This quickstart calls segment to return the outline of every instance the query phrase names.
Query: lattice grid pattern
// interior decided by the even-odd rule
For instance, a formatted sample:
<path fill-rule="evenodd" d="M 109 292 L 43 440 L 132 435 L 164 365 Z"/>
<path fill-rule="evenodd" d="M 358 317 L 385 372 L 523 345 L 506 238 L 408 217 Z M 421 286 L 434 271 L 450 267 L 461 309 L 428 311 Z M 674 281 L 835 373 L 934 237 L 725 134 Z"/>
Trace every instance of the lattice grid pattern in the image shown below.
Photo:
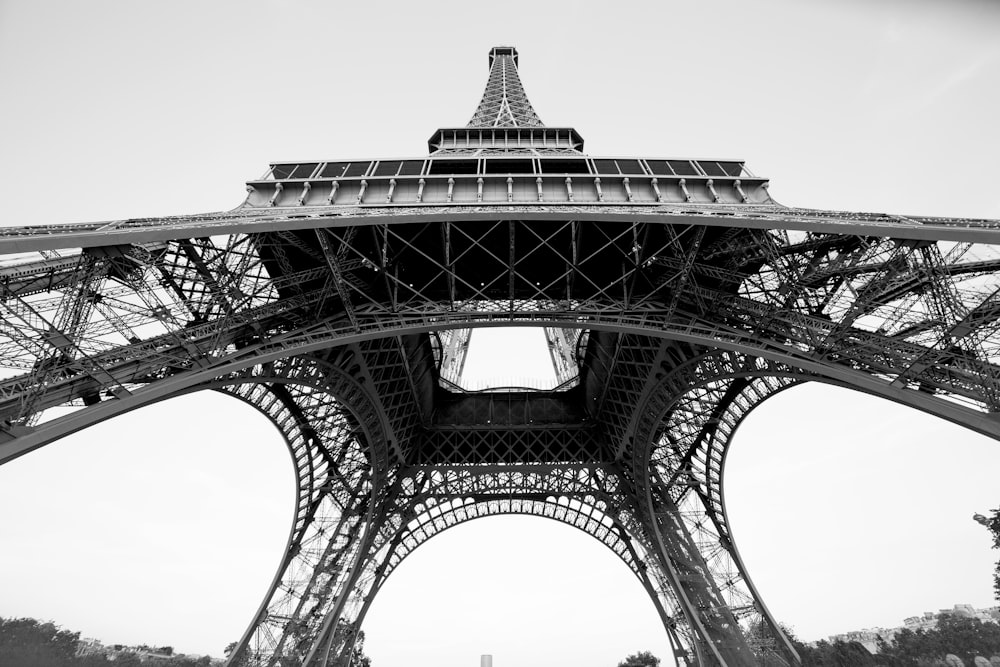
<path fill-rule="evenodd" d="M 568 523 L 594 536 L 627 564 L 650 594 L 679 661 L 688 665 L 796 664 L 797 658 L 746 573 L 729 527 L 723 489 L 726 452 L 741 421 L 759 402 L 797 382 L 820 381 L 863 390 L 1000 437 L 1000 222 L 792 209 L 749 198 L 735 172 L 702 173 L 698 191 L 675 173 L 676 203 L 635 197 L 641 176 L 605 176 L 606 202 L 599 176 L 555 178 L 567 198 L 554 202 L 541 175 L 517 186 L 530 203 L 515 202 L 513 177 L 494 203 L 452 201 L 455 177 L 429 173 L 449 195 L 438 202 L 420 202 L 426 179 L 364 181 L 370 161 L 347 183 L 348 203 L 338 200 L 338 185 L 322 184 L 328 206 L 306 205 L 319 162 L 291 187 L 273 182 L 271 200 L 224 213 L 0 230 L 0 464 L 81 428 L 174 395 L 205 389 L 225 390 L 268 414 L 287 440 L 298 479 L 295 522 L 278 572 L 230 665 L 343 665 L 373 597 L 403 559 L 437 533 L 465 521 L 500 514 L 531 514 Z M 563 384 L 556 392 L 465 393 L 454 384 L 444 350 L 474 327 L 524 325 L 546 328 Z M 494 48 L 486 93 L 470 124 L 527 144 L 578 140 L 542 126 L 520 86 L 514 49 Z M 480 169 L 481 147 L 456 148 L 451 168 Z M 572 203 L 572 188 L 593 188 L 594 203 Z M 468 195 L 482 194 L 483 179 L 470 171 Z M 556 143 L 546 151 L 583 156 Z M 652 172 L 642 187 L 660 188 Z"/>

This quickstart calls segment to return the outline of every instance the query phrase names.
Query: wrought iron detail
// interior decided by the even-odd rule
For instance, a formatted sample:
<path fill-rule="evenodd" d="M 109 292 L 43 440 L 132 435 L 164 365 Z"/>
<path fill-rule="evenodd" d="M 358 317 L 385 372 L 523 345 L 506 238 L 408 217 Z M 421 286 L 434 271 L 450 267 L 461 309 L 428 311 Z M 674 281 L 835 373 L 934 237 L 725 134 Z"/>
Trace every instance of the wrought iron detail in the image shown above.
<path fill-rule="evenodd" d="M 727 518 L 724 487 L 725 456 L 741 421 L 757 404 L 796 382 L 826 382 L 885 397 L 1000 439 L 1000 221 L 934 218 L 786 208 L 769 199 L 766 180 L 749 174 L 743 162 L 586 156 L 575 129 L 544 127 L 523 92 L 514 48 L 492 49 L 487 89 L 469 127 L 437 130 L 429 157 L 272 165 L 236 210 L 202 215 L 0 229 L 0 464 L 79 429 L 180 393 L 214 389 L 234 395 L 267 415 L 287 440 L 297 477 L 296 513 L 281 564 L 230 665 L 343 665 L 373 597 L 403 559 L 433 536 L 461 522 L 501 514 L 526 514 L 559 520 L 591 534 L 626 563 L 653 600 L 678 660 L 685 665 L 799 664 L 799 660 L 747 574 Z M 515 325 L 544 328 L 560 384 L 555 390 L 464 390 L 458 382 L 471 328 Z"/>

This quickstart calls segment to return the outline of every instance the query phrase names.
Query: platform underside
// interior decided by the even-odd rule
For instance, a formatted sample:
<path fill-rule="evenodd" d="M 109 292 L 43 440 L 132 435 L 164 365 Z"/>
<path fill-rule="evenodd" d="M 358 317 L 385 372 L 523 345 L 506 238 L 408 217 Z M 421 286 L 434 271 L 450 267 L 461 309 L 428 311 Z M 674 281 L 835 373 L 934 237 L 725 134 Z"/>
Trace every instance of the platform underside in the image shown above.
<path fill-rule="evenodd" d="M 0 232 L 0 243 L 32 253 L 0 269 L 5 326 L 0 351 L 9 376 L 0 383 L 0 412 L 5 420 L 0 460 L 10 460 L 75 430 L 164 398 L 202 389 L 229 391 L 266 413 L 287 437 L 299 480 L 296 519 L 281 570 L 241 646 L 262 665 L 288 658 L 314 665 L 328 651 L 344 651 L 380 585 L 408 554 L 447 527 L 483 516 L 519 512 L 564 521 L 594 535 L 626 563 L 649 593 L 676 648 L 690 664 L 757 664 L 763 659 L 795 662 L 768 614 L 734 550 L 722 495 L 723 462 L 732 435 L 745 415 L 767 397 L 799 381 L 823 381 L 884 396 L 997 437 L 1000 402 L 1000 254 L 992 244 L 930 242 L 927 237 L 964 230 L 992 239 L 997 227 L 968 221 L 926 221 L 840 214 L 704 204 L 687 211 L 653 206 L 449 209 L 374 207 L 237 211 L 226 216 L 71 227 L 61 234 L 37 229 Z M 572 381 L 548 392 L 507 387 L 465 392 L 442 376 L 442 333 L 495 326 L 530 326 L 568 332 L 557 340 L 576 342 L 561 358 L 576 366 Z M 76 409 L 55 419 L 46 410 L 60 405 Z"/>

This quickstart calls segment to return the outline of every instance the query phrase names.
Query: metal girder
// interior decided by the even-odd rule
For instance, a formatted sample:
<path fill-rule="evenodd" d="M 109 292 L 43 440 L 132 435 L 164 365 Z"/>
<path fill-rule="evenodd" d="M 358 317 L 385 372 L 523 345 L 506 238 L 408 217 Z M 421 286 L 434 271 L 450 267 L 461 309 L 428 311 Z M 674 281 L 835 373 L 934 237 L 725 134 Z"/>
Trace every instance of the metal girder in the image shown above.
<path fill-rule="evenodd" d="M 388 470 L 392 436 L 371 397 L 347 369 L 357 362 L 349 351 L 332 360 L 299 357 L 282 364 L 270 364 L 253 373 L 232 377 L 214 384 L 257 407 L 272 420 L 285 437 L 296 464 L 298 510 L 281 565 L 261 607 L 231 659 L 260 665 L 283 665 L 290 661 L 309 663 L 323 647 L 322 642 L 337 625 L 349 590 L 360 573 L 359 562 L 374 514 L 375 490 L 383 486 Z"/>
<path fill-rule="evenodd" d="M 1000 238 L 1000 222 L 987 219 L 920 217 L 901 218 L 884 214 L 826 211 L 769 205 L 752 206 L 712 204 L 685 205 L 649 204 L 568 205 L 554 203 L 493 206 L 443 206 L 438 204 L 385 206 L 373 205 L 321 208 L 264 210 L 244 209 L 220 213 L 119 221 L 115 223 L 86 223 L 0 228 L 0 254 L 71 248 L 102 247 L 132 243 L 164 242 L 182 238 L 358 226 L 473 220 L 479 222 L 515 218 L 528 221 L 547 220 L 592 222 L 603 221 L 631 222 L 766 230 L 783 229 L 813 234 L 982 243 L 995 244 Z"/>
<path fill-rule="evenodd" d="M 684 594 L 680 596 L 690 630 L 702 654 L 713 655 L 725 664 L 751 664 L 777 661 L 797 662 L 797 656 L 747 576 L 729 528 L 722 490 L 725 457 L 733 434 L 745 415 L 763 400 L 786 387 L 810 377 L 796 370 L 750 357 L 705 350 L 675 368 L 646 393 L 635 440 L 644 446 L 632 461 L 648 461 L 645 466 L 635 463 L 632 471 L 639 495 L 647 497 L 652 529 L 662 544 L 659 554 L 675 572 Z"/>
<path fill-rule="evenodd" d="M 880 395 L 1000 439 L 1000 221 L 916 217 L 787 208 L 777 205 L 741 162 L 587 158 L 575 129 L 543 127 L 519 84 L 516 50 L 502 46 L 491 51 L 489 83 L 469 128 L 438 130 L 428 159 L 274 165 L 241 207 L 229 212 L 101 223 L 0 229 L 0 253 L 29 253 L 0 265 L 0 464 L 104 419 L 185 392 L 219 388 L 255 406 L 272 420 L 287 440 L 297 475 L 296 513 L 280 567 L 230 664 L 319 666 L 346 660 L 371 600 L 403 559 L 432 536 L 465 520 L 510 513 L 549 517 L 575 526 L 600 540 L 631 568 L 654 602 L 679 662 L 688 665 L 796 664 L 798 658 L 747 575 L 728 522 L 722 485 L 727 450 L 740 421 L 761 401 L 796 382 L 821 381 Z M 559 390 L 466 392 L 456 385 L 471 328 L 510 325 L 544 327 L 561 382 Z"/>

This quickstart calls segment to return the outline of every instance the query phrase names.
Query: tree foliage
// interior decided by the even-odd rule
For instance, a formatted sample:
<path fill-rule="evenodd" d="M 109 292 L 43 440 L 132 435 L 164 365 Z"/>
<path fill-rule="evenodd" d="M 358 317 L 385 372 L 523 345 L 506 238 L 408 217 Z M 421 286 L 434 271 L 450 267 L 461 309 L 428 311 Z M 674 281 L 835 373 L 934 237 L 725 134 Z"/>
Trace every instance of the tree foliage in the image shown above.
<path fill-rule="evenodd" d="M 987 519 L 986 526 L 993 536 L 993 549 L 1000 549 L 1000 508 L 992 510 L 992 515 Z M 1000 561 L 998 561 L 994 575 L 994 589 L 995 599 L 1000 601 Z"/>
<path fill-rule="evenodd" d="M 618 664 L 618 667 L 658 667 L 661 660 L 648 651 L 642 651 L 628 656 Z"/>
<path fill-rule="evenodd" d="M 899 632 L 891 642 L 879 640 L 878 653 L 872 655 L 859 642 L 834 642 L 820 641 L 810 645 L 801 643 L 787 627 L 781 626 L 801 658 L 803 667 L 858 667 L 871 666 L 894 667 L 951 667 L 947 660 L 949 655 L 958 657 L 966 667 L 978 667 L 975 662 L 976 656 L 989 661 L 992 667 L 1000 667 L 1000 625 L 953 615 L 942 615 L 936 628 L 916 631 L 905 629 Z"/>
<path fill-rule="evenodd" d="M 977 655 L 988 659 L 1000 654 L 1000 625 L 967 618 L 945 615 L 940 618 L 936 628 L 916 631 L 904 629 L 889 643 L 881 642 L 879 663 L 896 667 L 922 667 L 926 665 L 945 664 L 945 658 L 950 654 L 958 656 L 966 666 L 973 666 Z"/>
<path fill-rule="evenodd" d="M 371 667 L 371 660 L 364 652 L 365 635 L 363 630 L 359 630 L 352 652 L 351 667 Z"/>
<path fill-rule="evenodd" d="M 340 621 L 335 631 L 334 641 L 337 646 L 345 646 L 350 642 L 352 645 L 349 658 L 342 655 L 336 658 L 332 658 L 330 664 L 336 667 L 371 667 L 372 661 L 364 652 L 365 634 L 363 630 L 358 630 L 354 637 L 354 626 Z M 279 658 L 279 664 L 283 667 L 293 667 L 299 663 L 292 657 Z M 225 658 L 230 658 L 239 645 L 234 641 L 227 645 L 224 651 Z M 248 664 L 245 653 L 235 664 L 239 666 Z"/>
<path fill-rule="evenodd" d="M 802 659 L 804 667 L 871 667 L 877 664 L 875 659 L 863 645 L 856 641 L 846 642 L 839 640 L 831 643 L 823 640 L 812 646 L 797 644 L 796 649 Z"/>
<path fill-rule="evenodd" d="M 350 645 L 351 649 L 349 657 L 343 655 L 334 663 L 336 667 L 371 667 L 371 660 L 364 652 L 365 634 L 363 630 L 355 630 L 355 626 L 348 623 L 340 622 L 335 632 L 335 644 L 346 646 Z"/>
<path fill-rule="evenodd" d="M 832 643 L 822 640 L 812 645 L 803 644 L 788 626 L 779 623 L 782 631 L 789 640 L 802 660 L 803 667 L 864 667 L 876 665 L 876 661 L 864 646 L 857 642 L 846 642 L 839 640 Z"/>
<path fill-rule="evenodd" d="M 144 661 L 137 655 L 130 653 L 121 653 L 111 660 L 105 655 L 97 654 L 82 656 L 76 656 L 79 633 L 63 630 L 51 622 L 42 622 L 29 618 L 7 619 L 0 618 L 0 665 L 23 667 L 208 667 L 211 660 L 208 656 L 197 658 L 174 656 L 172 646 L 155 649 L 170 657 L 149 657 Z M 155 650 L 145 645 L 141 648 Z"/>
<path fill-rule="evenodd" d="M 32 618 L 4 619 L 0 618 L 0 664 L 18 665 L 22 667 L 69 667 L 77 664 L 75 655 L 79 634 L 59 629 L 56 625 L 50 622 L 42 623 Z"/>
<path fill-rule="evenodd" d="M 203 656 L 199 658 L 178 657 L 166 658 L 149 658 L 142 662 L 143 667 L 209 667 L 212 659 L 208 656 Z M 118 667 L 118 660 L 113 663 L 114 667 Z"/>

